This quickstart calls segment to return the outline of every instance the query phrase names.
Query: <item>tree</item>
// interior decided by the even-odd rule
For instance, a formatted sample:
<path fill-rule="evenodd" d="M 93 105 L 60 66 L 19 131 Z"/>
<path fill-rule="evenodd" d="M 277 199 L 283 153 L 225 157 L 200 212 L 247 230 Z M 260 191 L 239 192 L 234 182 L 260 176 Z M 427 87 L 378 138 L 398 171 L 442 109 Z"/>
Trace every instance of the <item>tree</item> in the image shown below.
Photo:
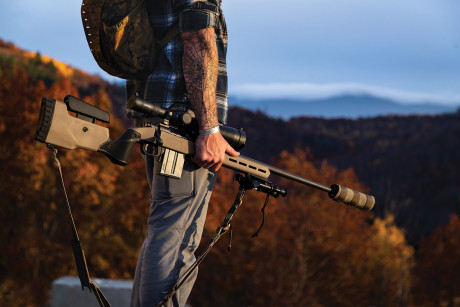
<path fill-rule="evenodd" d="M 403 232 L 393 225 L 391 217 L 383 221 L 378 219 L 374 220 L 371 214 L 332 201 L 322 192 L 281 180 L 280 185 L 288 187 L 288 197 L 281 199 L 272 200 L 267 209 L 265 225 L 258 237 L 251 239 L 251 234 L 256 230 L 261 218 L 259 211 L 264 198 L 250 193 L 234 219 L 232 251 L 228 254 L 225 248 L 226 242 L 222 242 L 202 266 L 197 285 L 192 293 L 192 303 L 201 306 L 282 306 L 341 306 L 374 305 L 385 306 L 406 304 L 412 255 L 412 250 L 405 241 Z M 340 171 L 324 162 L 318 168 L 308 160 L 309 152 L 297 150 L 293 153 L 282 152 L 277 166 L 319 182 L 338 182 L 359 190 L 366 190 L 358 181 L 352 170 Z M 210 215 L 206 228 L 209 234 L 220 223 L 225 211 L 223 204 L 230 205 L 237 188 L 231 181 L 230 172 L 221 172 L 210 206 Z"/>
<path fill-rule="evenodd" d="M 0 191 L 2 198 L 0 209 L 0 222 L 2 226 L 0 241 L 7 251 L 0 253 L 0 304 L 4 306 L 33 306 L 46 304 L 52 280 L 65 275 L 77 275 L 70 242 L 72 235 L 62 187 L 51 153 L 45 145 L 34 140 L 39 113 L 41 96 L 51 97 L 62 101 L 65 95 L 70 94 L 78 97 L 78 90 L 69 79 L 61 78 L 48 85 L 40 79 L 31 82 L 27 68 L 12 61 L 1 61 L 0 80 L 0 174 Z M 148 192 L 143 162 L 139 155 L 134 155 L 129 167 L 114 166 L 105 156 L 88 151 L 59 149 L 58 157 L 61 163 L 72 209 L 83 247 L 86 253 L 90 274 L 97 277 L 132 278 L 137 258 L 137 250 L 141 245 L 148 206 Z M 111 103 L 103 87 L 88 97 L 83 97 L 86 101 L 110 111 Z M 114 138 L 122 133 L 122 125 L 113 117 L 109 127 Z"/>
<path fill-rule="evenodd" d="M 415 284 L 413 294 L 415 304 L 419 306 L 458 306 L 460 303 L 460 219 L 457 215 L 452 215 L 448 224 L 437 228 L 431 235 L 421 239 L 418 252 L 417 263 L 415 270 Z"/>

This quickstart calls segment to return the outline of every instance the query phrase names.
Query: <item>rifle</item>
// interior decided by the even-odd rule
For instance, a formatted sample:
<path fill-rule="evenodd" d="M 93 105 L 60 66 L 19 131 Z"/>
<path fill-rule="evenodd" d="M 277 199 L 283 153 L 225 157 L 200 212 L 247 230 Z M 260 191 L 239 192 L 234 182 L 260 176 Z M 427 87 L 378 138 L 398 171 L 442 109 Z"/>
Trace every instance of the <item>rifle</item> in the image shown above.
<path fill-rule="evenodd" d="M 68 94 L 63 102 L 46 97 L 42 98 L 38 125 L 35 139 L 50 146 L 54 145 L 69 149 L 81 148 L 101 153 L 108 157 L 112 163 L 123 166 L 127 164 L 136 144 L 140 144 L 141 150 L 144 154 L 150 154 L 152 148 L 158 157 L 160 165 L 158 171 L 160 175 L 176 178 L 181 178 L 185 155 L 193 155 L 195 151 L 194 141 L 198 134 L 198 127 L 194 112 L 184 106 L 178 105 L 165 109 L 133 96 L 128 100 L 128 108 L 159 120 L 157 124 L 149 124 L 144 127 L 127 129 L 117 140 L 110 139 L 108 128 L 98 125 L 96 121 L 110 123 L 109 113 Z M 262 212 L 268 203 L 269 196 L 286 196 L 287 190 L 268 181 L 270 175 L 274 174 L 328 193 L 332 199 L 363 210 L 371 210 L 376 202 L 374 197 L 338 184 L 327 186 L 242 155 L 234 157 L 226 155 L 222 166 L 241 173 L 234 178 L 240 183 L 239 191 L 232 206 L 225 217 L 223 224 L 219 227 L 205 250 L 194 263 L 179 279 L 164 299 L 160 306 L 166 305 L 176 291 L 187 279 L 206 256 L 214 245 L 231 227 L 231 220 L 237 209 L 242 203 L 243 196 L 247 190 L 254 190 L 265 193 L 267 197 Z M 82 288 L 87 287 L 95 293 L 101 307 L 111 306 L 96 284 L 90 279 L 84 254 L 80 244 L 68 201 L 66 196 L 67 204 L 73 228 L 73 249 Z M 234 149 L 239 150 L 246 144 L 246 133 L 242 130 L 220 125 L 220 133 Z M 254 236 L 258 234 L 264 223 L 264 215 L 262 223 Z M 54 158 L 60 170 L 55 148 Z M 65 191 L 61 170 L 62 183 Z M 69 112 L 75 113 L 72 117 Z"/>
<path fill-rule="evenodd" d="M 72 96 L 68 95 L 63 102 L 46 97 L 42 99 L 38 126 L 35 140 L 69 149 L 82 148 L 102 153 L 108 157 L 112 163 L 123 166 L 127 164 L 135 144 L 140 143 L 142 152 L 146 153 L 149 146 L 153 146 L 159 154 L 162 163 L 160 169 L 162 175 L 179 178 L 181 173 L 185 155 L 193 155 L 195 148 L 193 141 L 199 133 L 193 111 L 180 108 L 165 109 L 147 102 L 137 97 L 128 100 L 128 108 L 151 117 L 161 118 L 159 124 L 146 127 L 133 128 L 127 129 L 117 141 L 110 138 L 108 128 L 96 124 L 96 121 L 110 123 L 109 113 Z M 325 192 L 334 200 L 365 210 L 371 210 L 376 202 L 374 197 L 338 184 L 327 186 L 245 156 L 231 157 L 226 155 L 222 166 L 247 175 L 267 180 L 271 173 Z M 242 129 L 237 129 L 220 124 L 220 130 L 223 136 L 232 147 L 239 151 L 245 144 L 247 136 Z M 75 113 L 76 117 L 70 116 L 69 111 Z"/>

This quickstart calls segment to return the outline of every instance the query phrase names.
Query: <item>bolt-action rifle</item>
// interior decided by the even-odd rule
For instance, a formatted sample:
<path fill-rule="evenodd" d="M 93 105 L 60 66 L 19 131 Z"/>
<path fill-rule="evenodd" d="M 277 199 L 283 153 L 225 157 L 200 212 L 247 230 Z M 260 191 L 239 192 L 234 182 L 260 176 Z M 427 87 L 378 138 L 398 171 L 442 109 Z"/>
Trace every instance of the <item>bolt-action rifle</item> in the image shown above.
<path fill-rule="evenodd" d="M 174 105 L 167 109 L 149 103 L 137 97 L 132 97 L 128 102 L 128 108 L 156 120 L 143 127 L 127 129 L 117 140 L 110 139 L 108 128 L 98 125 L 96 121 L 110 123 L 109 113 L 68 94 L 63 102 L 49 98 L 42 98 L 36 140 L 41 142 L 69 149 L 81 148 L 105 154 L 114 164 L 127 165 L 135 144 L 140 144 L 141 150 L 144 154 L 153 154 L 158 157 L 160 165 L 158 169 L 159 174 L 175 178 L 181 178 L 185 155 L 193 155 L 195 151 L 194 141 L 198 134 L 198 125 L 193 111 L 182 105 Z M 196 261 L 194 265 L 178 280 L 163 302 L 165 304 L 199 264 L 217 241 L 230 227 L 231 220 L 236 210 L 241 204 L 245 191 L 254 190 L 268 194 L 264 207 L 268 204 L 268 197 L 286 196 L 287 190 L 268 181 L 270 175 L 274 174 L 325 192 L 334 200 L 365 210 L 371 210 L 376 202 L 374 197 L 338 184 L 328 186 L 244 156 L 233 157 L 226 155 L 222 166 L 241 173 L 235 178 L 240 184 L 239 192 L 222 225 L 217 230 L 206 250 Z M 94 283 L 90 280 L 83 252 L 80 247 L 74 224 L 74 252 L 82 288 L 85 286 L 94 291 L 101 306 L 110 306 Z M 220 133 L 234 149 L 239 150 L 246 144 L 246 133 L 242 130 L 220 125 Z M 74 113 L 75 117 L 68 113 Z M 70 215 L 70 205 L 68 205 Z"/>
<path fill-rule="evenodd" d="M 141 144 L 141 150 L 146 154 L 148 146 L 153 146 L 156 150 L 162 163 L 159 169 L 162 175 L 180 178 L 185 155 L 193 155 L 195 149 L 194 140 L 199 132 L 193 111 L 179 107 L 167 109 L 149 103 L 139 98 L 131 99 L 128 103 L 128 107 L 149 117 L 156 117 L 161 119 L 159 123 L 148 127 L 132 128 L 125 131 L 119 139 L 113 141 L 109 136 L 109 129 L 96 124 L 96 121 L 109 122 L 109 113 L 72 96 L 66 96 L 63 102 L 48 98 L 43 98 L 41 107 L 36 139 L 42 142 L 69 149 L 82 148 L 102 153 L 108 157 L 113 163 L 120 165 L 126 165 L 136 144 Z M 268 179 L 271 173 L 300 183 L 328 193 L 330 198 L 361 209 L 371 210 L 375 203 L 374 197 L 351 189 L 335 183 L 330 187 L 241 155 L 237 157 L 233 157 L 226 155 L 223 166 L 241 173 L 264 179 Z M 243 130 L 221 125 L 220 130 L 223 136 L 232 147 L 239 151 L 245 144 L 247 136 Z M 76 117 L 70 116 L 69 111 L 76 113 Z"/>

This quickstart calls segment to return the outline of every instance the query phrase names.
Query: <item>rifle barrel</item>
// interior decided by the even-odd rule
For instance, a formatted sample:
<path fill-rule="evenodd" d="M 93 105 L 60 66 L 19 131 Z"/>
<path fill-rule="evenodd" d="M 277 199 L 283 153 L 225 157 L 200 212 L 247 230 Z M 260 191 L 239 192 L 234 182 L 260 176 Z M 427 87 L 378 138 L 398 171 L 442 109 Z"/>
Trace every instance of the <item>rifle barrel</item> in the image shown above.
<path fill-rule="evenodd" d="M 286 171 L 269 165 L 267 165 L 271 173 L 275 174 L 282 177 L 289 179 L 308 186 L 321 190 L 325 192 L 329 193 L 331 192 L 331 188 L 327 186 L 309 179 L 300 176 Z"/>
<path fill-rule="evenodd" d="M 264 178 L 269 178 L 270 174 L 274 174 L 299 183 L 303 184 L 328 193 L 329 197 L 336 201 L 339 201 L 363 210 L 370 210 L 374 207 L 375 201 L 374 196 L 365 194 L 347 187 L 336 184 L 334 184 L 330 187 L 314 181 L 286 171 L 276 167 L 242 156 L 229 159 L 235 163 L 232 165 L 226 164 L 226 166 L 236 170 L 260 176 Z"/>
<path fill-rule="evenodd" d="M 223 165 L 229 168 L 240 172 L 252 174 L 267 180 L 271 173 L 297 182 L 306 185 L 323 191 L 329 193 L 331 192 L 331 188 L 327 186 L 286 171 L 276 167 L 264 163 L 245 156 L 241 155 L 237 157 L 230 157 L 227 154 Z"/>

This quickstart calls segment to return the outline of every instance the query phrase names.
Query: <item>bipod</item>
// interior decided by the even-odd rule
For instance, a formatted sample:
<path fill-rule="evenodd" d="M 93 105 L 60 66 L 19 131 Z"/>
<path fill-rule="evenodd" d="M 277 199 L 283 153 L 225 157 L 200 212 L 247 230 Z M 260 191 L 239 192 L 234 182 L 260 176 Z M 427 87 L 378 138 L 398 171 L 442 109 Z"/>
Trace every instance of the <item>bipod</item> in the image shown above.
<path fill-rule="evenodd" d="M 236 211 L 240 206 L 242 204 L 245 193 L 249 190 L 253 190 L 264 193 L 267 195 L 263 208 L 262 207 L 263 219 L 261 225 L 253 237 L 257 236 L 264 223 L 264 215 L 265 217 L 264 209 L 266 208 L 270 196 L 277 198 L 279 196 L 286 196 L 288 190 L 277 186 L 265 179 L 254 176 L 250 174 L 242 175 L 238 173 L 234 179 L 240 183 L 239 190 L 236 196 L 233 204 L 227 213 L 221 226 L 218 227 L 210 242 L 205 250 L 195 261 L 192 265 L 178 280 L 171 290 L 157 307 L 166 306 L 170 299 L 172 299 L 175 293 L 191 275 L 208 254 L 212 248 L 225 233 L 230 229 L 230 241 L 228 249 L 230 250 L 232 237 L 232 226 L 231 221 Z"/>

